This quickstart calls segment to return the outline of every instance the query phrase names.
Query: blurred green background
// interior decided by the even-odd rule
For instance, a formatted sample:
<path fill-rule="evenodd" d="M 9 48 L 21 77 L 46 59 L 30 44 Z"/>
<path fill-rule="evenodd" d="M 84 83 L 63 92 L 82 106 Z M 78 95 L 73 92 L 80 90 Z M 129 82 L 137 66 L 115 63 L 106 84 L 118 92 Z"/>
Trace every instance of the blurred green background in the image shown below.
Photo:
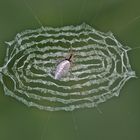
<path fill-rule="evenodd" d="M 23 104 L 12 98 L 4 95 L 2 84 L 0 82 L 0 140 L 86 140 L 140 140 L 140 74 L 140 49 L 135 49 L 129 52 L 129 56 L 132 67 L 136 72 L 138 78 L 135 78 L 128 81 L 123 88 L 118 98 L 114 98 L 100 105 L 99 108 L 102 112 L 101 114 L 96 108 L 76 110 L 72 112 L 47 112 L 32 108 L 28 108 Z M 130 46 L 132 48 L 140 47 L 140 0 L 26 0 L 26 3 L 22 0 L 0 0 L 0 66 L 3 66 L 3 60 L 5 56 L 6 46 L 4 42 L 7 41 L 12 40 L 18 32 L 24 31 L 26 29 L 34 29 L 40 27 L 40 25 L 36 19 L 36 15 L 44 26 L 49 26 L 58 27 L 66 25 L 77 25 L 84 22 L 103 32 L 112 31 L 116 37 L 122 44 Z"/>

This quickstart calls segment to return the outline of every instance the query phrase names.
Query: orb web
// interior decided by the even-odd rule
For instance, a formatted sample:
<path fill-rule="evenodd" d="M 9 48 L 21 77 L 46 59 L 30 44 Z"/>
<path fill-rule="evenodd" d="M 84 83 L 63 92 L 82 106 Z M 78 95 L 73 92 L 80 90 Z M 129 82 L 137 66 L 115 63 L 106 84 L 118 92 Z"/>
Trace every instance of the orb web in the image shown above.
<path fill-rule="evenodd" d="M 128 57 L 127 52 L 131 48 L 124 46 L 118 42 L 111 32 L 105 33 L 96 30 L 87 24 L 83 23 L 83 24 L 76 26 L 66 26 L 58 28 L 48 27 L 43 27 L 38 29 L 32 30 L 26 30 L 22 32 L 17 34 L 15 38 L 11 42 L 6 42 L 7 46 L 7 50 L 3 67 L 0 68 L 0 79 L 3 86 L 5 95 L 11 96 L 21 102 L 30 107 L 35 107 L 39 109 L 50 111 L 57 111 L 61 110 L 70 111 L 80 108 L 89 108 L 94 107 L 101 103 L 106 101 L 114 96 L 118 96 L 122 87 L 128 79 L 135 76 L 135 72 L 131 68 Z M 62 60 L 69 53 L 69 49 L 71 46 L 74 53 L 74 63 L 71 68 L 71 72 L 65 77 L 60 80 L 55 80 L 52 72 L 55 68 L 58 60 Z"/>

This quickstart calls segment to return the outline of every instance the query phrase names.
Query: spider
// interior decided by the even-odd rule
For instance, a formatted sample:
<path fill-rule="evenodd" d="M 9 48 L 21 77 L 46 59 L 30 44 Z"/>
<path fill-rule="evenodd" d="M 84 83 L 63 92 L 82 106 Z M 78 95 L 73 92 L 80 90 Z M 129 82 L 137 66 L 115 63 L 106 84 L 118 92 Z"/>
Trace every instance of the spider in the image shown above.
<path fill-rule="evenodd" d="M 59 63 L 56 68 L 54 78 L 56 79 L 60 79 L 66 75 L 69 71 L 70 67 L 71 69 L 72 60 L 74 55 L 71 49 L 69 55 L 69 56 L 70 57 L 66 58 Z"/>

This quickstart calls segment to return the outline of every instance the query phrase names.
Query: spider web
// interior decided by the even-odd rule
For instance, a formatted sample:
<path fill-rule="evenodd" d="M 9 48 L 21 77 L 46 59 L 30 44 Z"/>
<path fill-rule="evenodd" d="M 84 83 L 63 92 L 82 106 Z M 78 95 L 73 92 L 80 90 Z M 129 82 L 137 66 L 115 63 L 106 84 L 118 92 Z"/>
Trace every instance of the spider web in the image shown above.
<path fill-rule="evenodd" d="M 128 79 L 135 77 L 135 72 L 131 68 L 128 57 L 127 53 L 130 49 L 129 47 L 125 46 L 118 42 L 111 32 L 105 33 L 96 30 L 92 27 L 84 23 L 83 24 L 76 26 L 71 25 L 57 28 L 49 27 L 42 27 L 38 29 L 32 30 L 26 30 L 22 32 L 17 34 L 15 38 L 11 42 L 6 42 L 7 46 L 7 50 L 3 67 L 0 68 L 0 79 L 4 89 L 5 95 L 15 98 L 26 105 L 30 107 L 35 107 L 42 110 L 53 111 L 57 111 L 61 110 L 70 111 L 80 108 L 89 108 L 94 107 L 101 103 L 102 103 L 115 96 L 119 95 L 121 89 Z M 71 69 L 72 75 L 68 75 L 64 78 L 60 80 L 55 80 L 52 71 L 55 70 L 57 60 L 60 60 L 67 55 L 71 46 L 75 54 L 74 64 Z"/>

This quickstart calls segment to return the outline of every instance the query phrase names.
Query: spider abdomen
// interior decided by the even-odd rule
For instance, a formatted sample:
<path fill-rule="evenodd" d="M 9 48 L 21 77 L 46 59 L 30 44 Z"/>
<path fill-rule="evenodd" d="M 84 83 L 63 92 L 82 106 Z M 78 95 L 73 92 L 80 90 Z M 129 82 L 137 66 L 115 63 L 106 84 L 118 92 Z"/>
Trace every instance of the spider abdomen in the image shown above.
<path fill-rule="evenodd" d="M 60 79 L 60 78 L 65 76 L 68 72 L 70 68 L 70 61 L 66 60 L 62 60 L 64 61 L 60 62 L 56 68 L 55 75 L 55 79 Z"/>

